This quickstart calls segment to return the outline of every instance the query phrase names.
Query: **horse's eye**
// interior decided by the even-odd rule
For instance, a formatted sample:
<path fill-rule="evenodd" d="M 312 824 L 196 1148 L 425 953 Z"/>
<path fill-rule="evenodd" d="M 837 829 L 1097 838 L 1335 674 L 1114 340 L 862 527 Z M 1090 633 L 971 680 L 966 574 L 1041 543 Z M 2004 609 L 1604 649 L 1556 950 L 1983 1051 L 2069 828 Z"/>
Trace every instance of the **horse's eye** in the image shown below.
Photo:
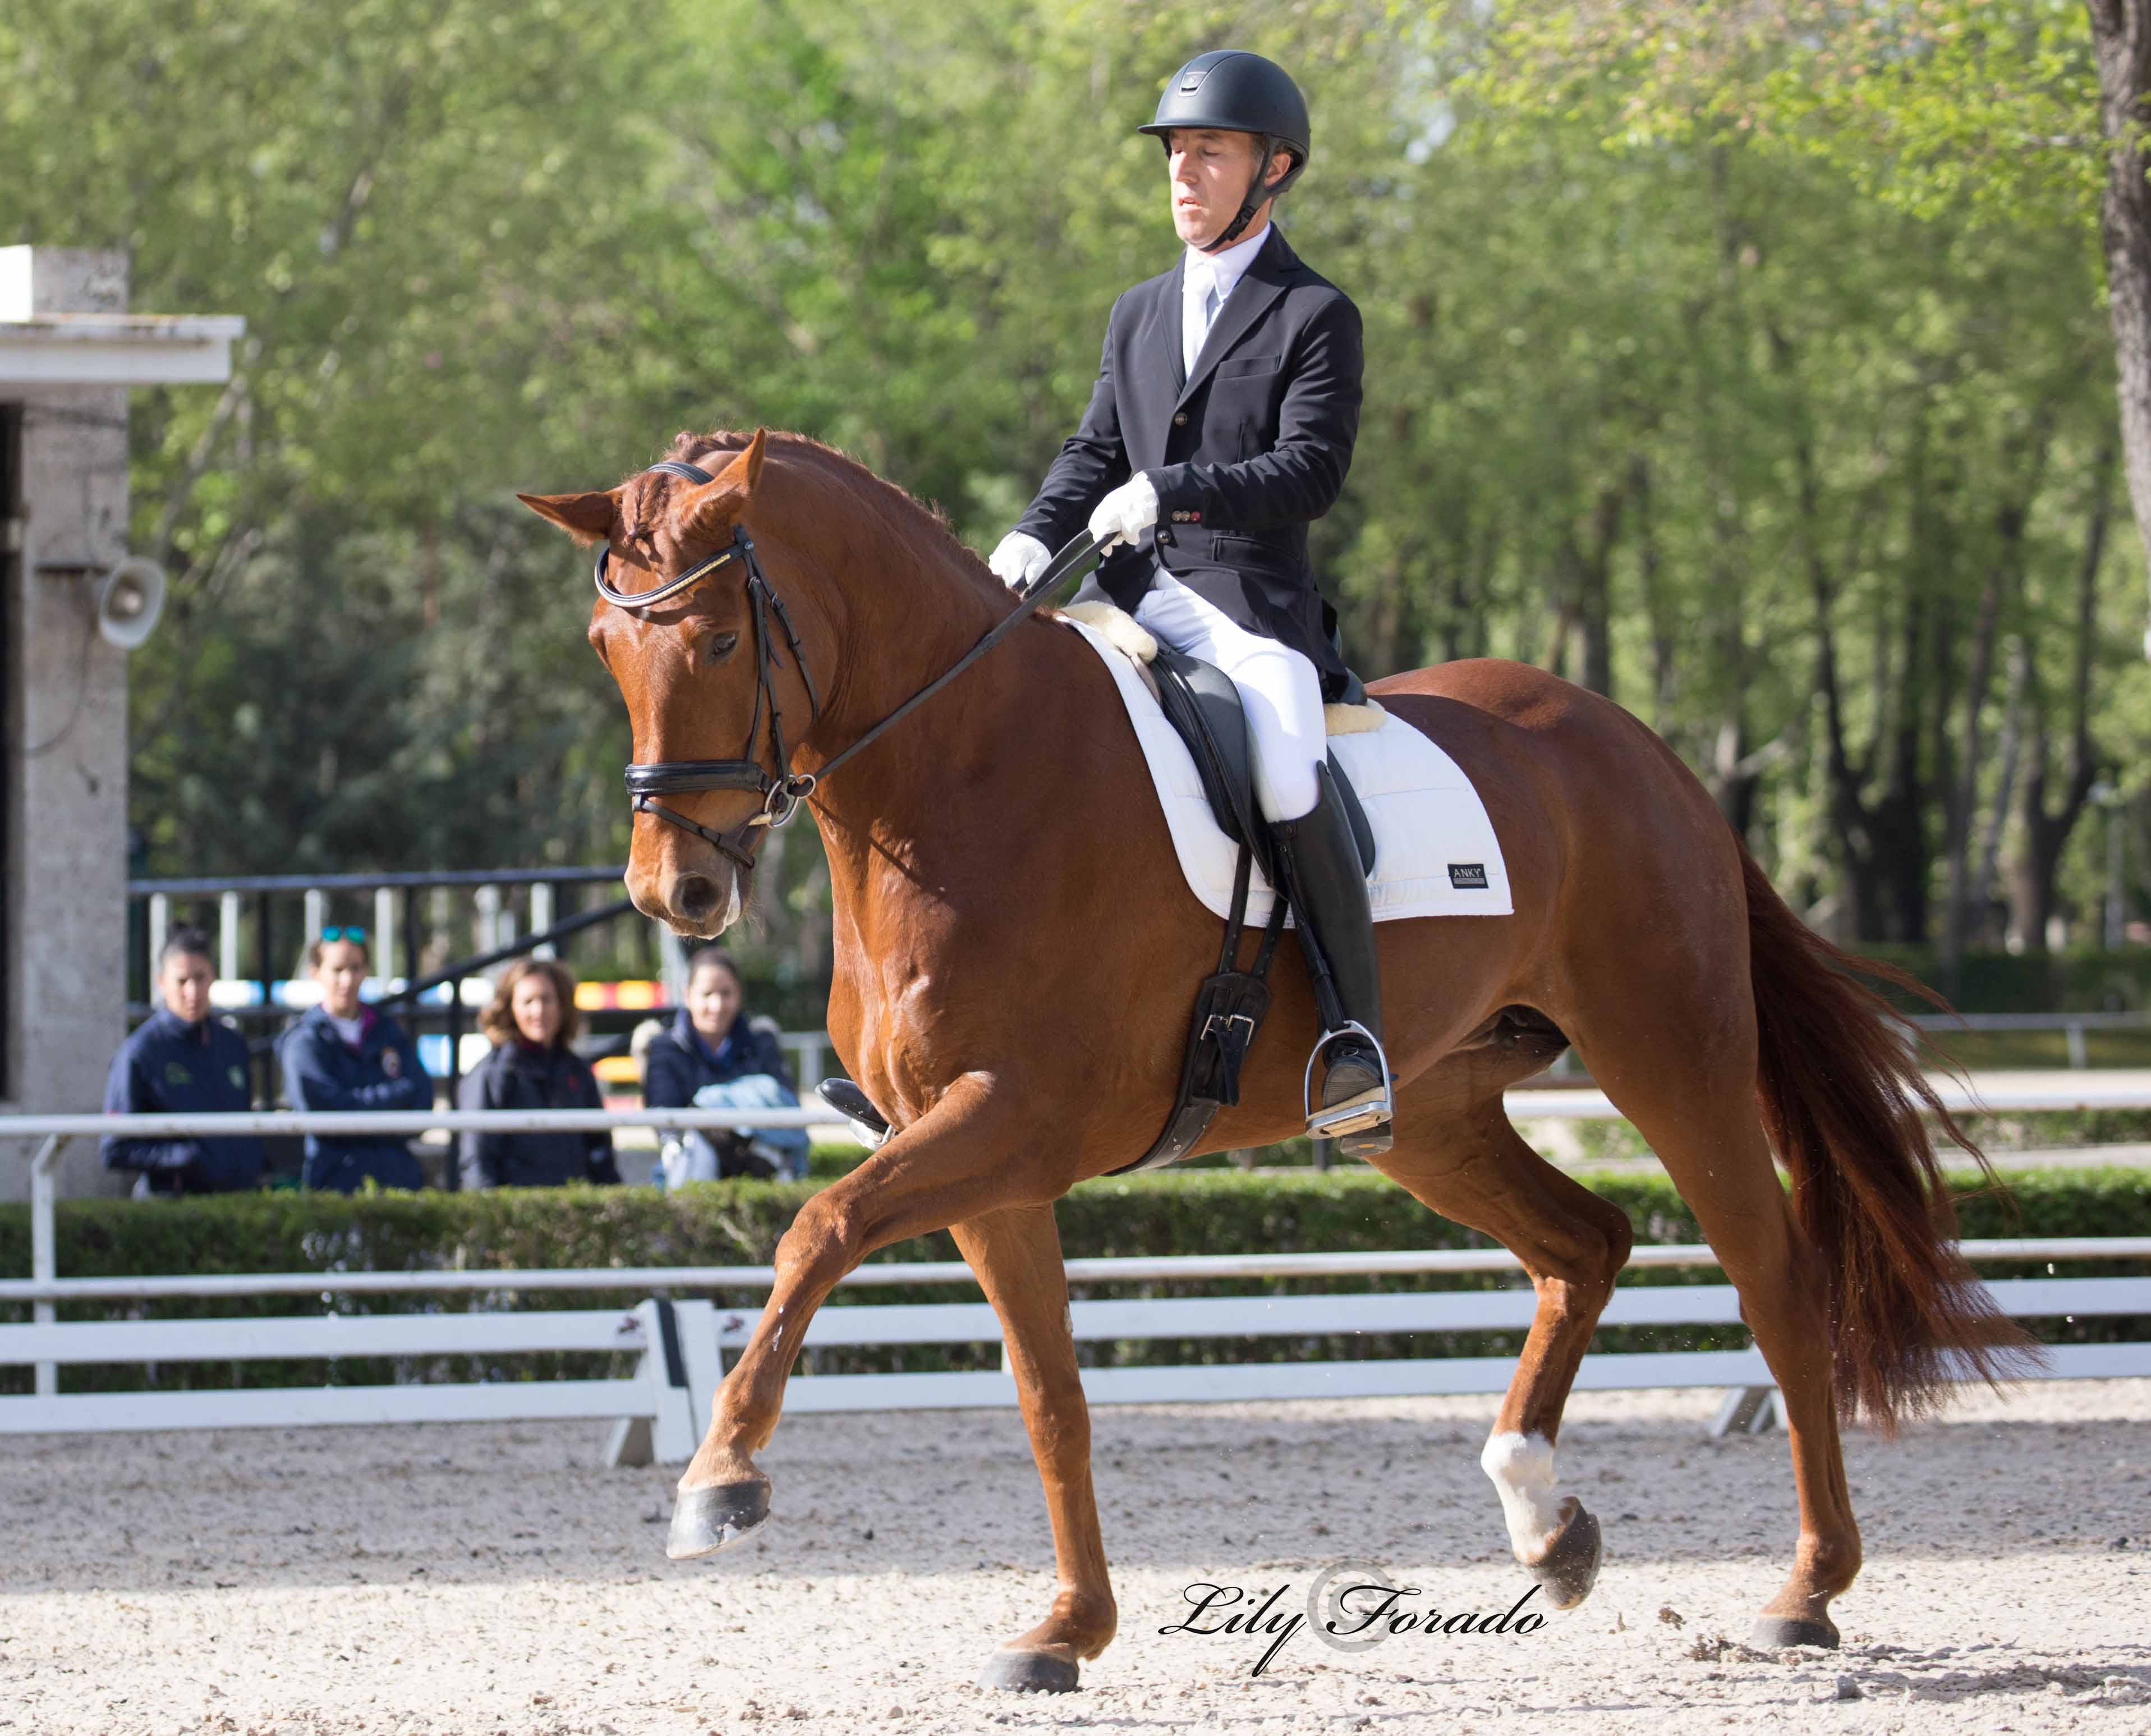
<path fill-rule="evenodd" d="M 721 661 L 729 655 L 736 646 L 739 635 L 734 631 L 713 635 L 706 643 L 706 660 L 712 664 Z"/>

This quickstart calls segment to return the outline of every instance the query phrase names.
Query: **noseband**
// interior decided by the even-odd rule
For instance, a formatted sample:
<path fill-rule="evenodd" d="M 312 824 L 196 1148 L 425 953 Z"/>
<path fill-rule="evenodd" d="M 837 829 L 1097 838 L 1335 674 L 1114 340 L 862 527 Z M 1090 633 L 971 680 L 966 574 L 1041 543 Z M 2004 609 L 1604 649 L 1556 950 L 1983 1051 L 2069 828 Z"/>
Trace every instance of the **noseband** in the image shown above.
<path fill-rule="evenodd" d="M 731 543 L 674 577 L 640 593 L 621 593 L 608 581 L 609 545 L 599 544 L 594 572 L 596 590 L 605 600 L 625 610 L 639 610 L 681 595 L 707 574 L 735 559 L 743 561 L 757 652 L 757 693 L 741 758 L 629 763 L 625 776 L 634 812 L 649 813 L 706 840 L 745 869 L 753 868 L 753 829 L 781 827 L 837 769 L 981 658 L 1034 611 L 1045 597 L 1097 551 L 1097 544 L 1082 533 L 1062 549 L 1018 599 L 1015 610 L 993 627 L 957 662 L 824 763 L 819 773 L 792 773 L 773 675 L 779 658 L 769 630 L 772 610 L 806 687 L 812 711 L 810 726 L 822 716 L 818 691 L 785 605 L 763 574 L 745 529 L 736 526 Z M 762 810 L 728 834 L 706 828 L 653 798 L 659 795 L 713 790 L 750 790 L 763 797 Z M 716 478 L 691 463 L 665 459 L 649 469 L 706 486 Z M 765 699 L 776 770 L 770 772 L 753 755 Z"/>
<path fill-rule="evenodd" d="M 609 547 L 599 545 L 594 574 L 596 590 L 605 600 L 624 609 L 640 610 L 681 594 L 714 570 L 736 559 L 742 560 L 756 653 L 757 691 L 741 757 L 730 759 L 629 763 L 625 781 L 635 812 L 648 812 L 707 841 L 743 868 L 753 868 L 752 829 L 783 826 L 817 784 L 813 774 L 792 774 L 774 674 L 780 657 L 769 627 L 772 610 L 807 689 L 811 709 L 810 726 L 822 711 L 818 692 L 786 606 L 761 569 L 751 537 L 736 526 L 731 543 L 675 577 L 645 591 L 629 595 L 615 589 L 607 580 Z M 730 833 L 716 832 L 655 799 L 660 795 L 714 790 L 748 790 L 762 797 L 762 811 Z M 650 471 L 706 485 L 715 478 L 698 466 L 666 459 L 650 467 Z M 765 701 L 776 772 L 772 774 L 754 755 Z"/>

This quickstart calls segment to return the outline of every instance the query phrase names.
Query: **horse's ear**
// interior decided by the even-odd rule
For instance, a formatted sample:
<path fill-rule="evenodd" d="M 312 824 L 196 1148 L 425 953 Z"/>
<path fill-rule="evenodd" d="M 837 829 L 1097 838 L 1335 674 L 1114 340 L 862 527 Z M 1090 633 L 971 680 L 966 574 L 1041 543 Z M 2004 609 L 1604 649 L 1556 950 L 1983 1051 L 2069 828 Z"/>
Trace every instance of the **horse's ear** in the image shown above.
<path fill-rule="evenodd" d="M 682 509 L 681 529 L 688 535 L 696 537 L 713 536 L 737 522 L 745 512 L 760 479 L 766 451 L 767 429 L 758 428 L 747 446 L 707 484 L 686 499 Z"/>
<path fill-rule="evenodd" d="M 617 520 L 617 500 L 610 490 L 546 496 L 520 493 L 516 497 L 538 514 L 566 531 L 580 543 L 586 545 L 610 537 Z"/>

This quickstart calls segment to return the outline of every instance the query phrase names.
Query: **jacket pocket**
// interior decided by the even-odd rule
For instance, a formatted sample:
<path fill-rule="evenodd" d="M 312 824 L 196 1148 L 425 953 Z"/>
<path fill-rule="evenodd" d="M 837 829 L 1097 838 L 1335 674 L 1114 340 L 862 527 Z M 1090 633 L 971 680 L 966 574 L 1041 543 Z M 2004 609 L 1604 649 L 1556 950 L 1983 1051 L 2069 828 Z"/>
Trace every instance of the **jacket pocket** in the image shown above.
<path fill-rule="evenodd" d="M 1274 373 L 1283 367 L 1283 357 L 1273 354 L 1230 357 L 1219 361 L 1214 371 L 1214 377 L 1220 379 Z"/>
<path fill-rule="evenodd" d="M 1213 557 L 1219 562 L 1237 569 L 1254 569 L 1280 574 L 1298 574 L 1301 564 L 1291 551 L 1268 541 L 1248 535 L 1218 534 L 1212 539 Z"/>

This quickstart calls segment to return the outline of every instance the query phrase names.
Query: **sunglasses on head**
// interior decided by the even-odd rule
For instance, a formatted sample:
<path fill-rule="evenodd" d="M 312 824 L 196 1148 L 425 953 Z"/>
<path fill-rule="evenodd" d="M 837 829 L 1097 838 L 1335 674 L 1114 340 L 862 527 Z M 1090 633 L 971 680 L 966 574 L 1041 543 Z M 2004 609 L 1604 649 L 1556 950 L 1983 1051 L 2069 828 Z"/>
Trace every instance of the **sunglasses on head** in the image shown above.
<path fill-rule="evenodd" d="M 362 926 L 352 925 L 348 926 L 328 926 L 321 929 L 320 938 L 324 943 L 342 941 L 364 946 L 367 942 L 367 930 Z"/>

